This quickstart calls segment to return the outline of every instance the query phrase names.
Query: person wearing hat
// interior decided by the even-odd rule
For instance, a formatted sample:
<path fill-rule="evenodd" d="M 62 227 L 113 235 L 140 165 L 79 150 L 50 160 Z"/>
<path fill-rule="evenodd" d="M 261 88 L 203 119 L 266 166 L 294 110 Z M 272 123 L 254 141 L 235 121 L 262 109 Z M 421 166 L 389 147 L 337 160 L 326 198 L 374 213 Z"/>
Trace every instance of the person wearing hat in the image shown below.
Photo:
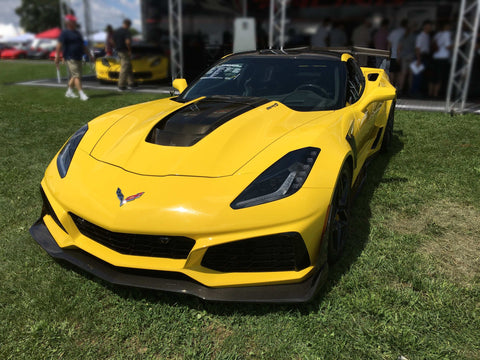
<path fill-rule="evenodd" d="M 65 16 L 66 29 L 62 31 L 58 39 L 55 56 L 55 63 L 57 67 L 60 61 L 60 52 L 63 51 L 63 58 L 67 65 L 70 74 L 70 78 L 68 84 L 68 88 L 65 96 L 69 98 L 77 98 L 78 96 L 74 93 L 73 89 L 76 88 L 81 100 L 88 100 L 88 96 L 83 92 L 81 79 L 82 77 L 82 60 L 83 54 L 87 54 L 92 62 L 92 59 L 87 47 L 85 46 L 83 38 L 81 34 L 77 29 L 77 18 L 73 15 L 70 14 Z"/>

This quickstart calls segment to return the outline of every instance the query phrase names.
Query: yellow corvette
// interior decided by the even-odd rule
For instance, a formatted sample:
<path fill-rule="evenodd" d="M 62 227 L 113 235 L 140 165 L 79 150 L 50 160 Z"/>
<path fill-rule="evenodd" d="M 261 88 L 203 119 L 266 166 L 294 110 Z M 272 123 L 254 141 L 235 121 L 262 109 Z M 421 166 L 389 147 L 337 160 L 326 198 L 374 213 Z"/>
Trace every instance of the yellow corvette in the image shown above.
<path fill-rule="evenodd" d="M 136 82 L 153 82 L 163 80 L 167 78 L 169 74 L 169 65 L 168 58 L 162 54 L 158 47 L 134 45 L 131 50 L 133 54 L 131 59 L 134 78 Z M 104 56 L 96 59 L 95 66 L 97 80 L 104 82 L 118 82 L 120 70 L 120 59 L 116 56 Z"/>
<path fill-rule="evenodd" d="M 41 183 L 43 206 L 41 217 L 30 230 L 34 239 L 54 258 L 63 259 L 111 283 L 190 294 L 209 300 L 236 301 L 301 302 L 310 300 L 327 277 L 328 266 L 338 258 L 346 239 L 352 190 L 368 158 L 388 146 L 393 130 L 395 91 L 383 69 L 359 67 L 351 54 L 297 49 L 289 51 L 270 50 L 226 56 L 188 87 L 184 79 L 175 79 L 174 85 L 181 95 L 111 111 L 89 122 L 71 137 L 51 162 Z"/>

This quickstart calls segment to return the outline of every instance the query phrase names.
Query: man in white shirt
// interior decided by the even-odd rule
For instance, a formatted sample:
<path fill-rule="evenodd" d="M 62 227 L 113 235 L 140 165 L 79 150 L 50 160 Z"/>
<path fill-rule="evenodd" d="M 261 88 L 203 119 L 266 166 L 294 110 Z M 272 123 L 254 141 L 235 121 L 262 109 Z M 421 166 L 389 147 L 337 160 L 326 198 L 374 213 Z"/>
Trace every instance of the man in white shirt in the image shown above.
<path fill-rule="evenodd" d="M 445 23 L 440 27 L 440 31 L 436 33 L 433 40 L 435 45 L 436 50 L 433 55 L 433 76 L 432 80 L 433 84 L 433 96 L 438 97 L 441 91 L 443 93 L 448 80 L 450 69 L 450 60 L 452 44 L 452 35 L 450 29 L 451 27 L 449 23 Z"/>
<path fill-rule="evenodd" d="M 401 41 L 405 35 L 408 24 L 408 20 L 404 19 L 400 22 L 400 26 L 391 31 L 387 38 L 388 42 L 388 48 L 391 52 L 390 69 L 390 78 L 393 85 L 397 87 L 398 85 L 398 76 L 401 70 L 400 63 Z"/>
<path fill-rule="evenodd" d="M 432 31 L 432 22 L 429 20 L 424 21 L 422 31 L 417 35 L 416 42 L 416 66 L 419 67 L 423 64 L 424 69 L 425 69 L 422 73 L 420 82 L 423 95 L 427 95 L 427 90 L 429 95 L 433 95 L 433 84 L 430 83 L 431 62 L 430 43 L 430 34 Z"/>
<path fill-rule="evenodd" d="M 327 41 L 331 27 L 331 22 L 330 18 L 326 18 L 322 23 L 320 23 L 315 34 L 311 37 L 311 45 L 315 47 L 324 47 L 328 46 Z"/>

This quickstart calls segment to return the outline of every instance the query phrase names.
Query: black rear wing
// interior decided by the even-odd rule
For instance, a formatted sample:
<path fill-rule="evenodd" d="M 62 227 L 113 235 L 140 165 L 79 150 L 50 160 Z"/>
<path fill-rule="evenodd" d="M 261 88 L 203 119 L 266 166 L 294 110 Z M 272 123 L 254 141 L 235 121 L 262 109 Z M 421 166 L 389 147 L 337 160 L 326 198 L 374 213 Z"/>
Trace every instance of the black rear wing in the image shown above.
<path fill-rule="evenodd" d="M 286 52 L 291 51 L 298 51 L 321 52 L 328 52 L 347 53 L 351 55 L 356 59 L 360 66 L 364 67 L 368 67 L 379 68 L 384 70 L 389 73 L 391 52 L 390 51 L 370 48 L 354 46 L 348 46 L 346 47 L 304 47 L 285 49 Z"/>

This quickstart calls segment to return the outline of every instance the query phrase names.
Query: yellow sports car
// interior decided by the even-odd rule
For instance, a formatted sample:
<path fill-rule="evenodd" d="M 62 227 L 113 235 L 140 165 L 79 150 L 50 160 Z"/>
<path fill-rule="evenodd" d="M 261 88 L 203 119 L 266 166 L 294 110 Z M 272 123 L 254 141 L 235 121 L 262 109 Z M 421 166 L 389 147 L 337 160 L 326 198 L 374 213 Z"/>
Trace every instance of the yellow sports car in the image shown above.
<path fill-rule="evenodd" d="M 329 266 L 339 257 L 346 240 L 352 189 L 361 179 L 362 169 L 371 156 L 387 147 L 392 137 L 396 93 L 383 69 L 359 67 L 350 53 L 297 49 L 277 51 L 269 50 L 226 56 L 188 87 L 184 79 L 175 79 L 174 85 L 181 95 L 119 109 L 100 116 L 82 127 L 69 139 L 50 164 L 41 183 L 43 206 L 41 217 L 30 229 L 33 237 L 52 257 L 65 260 L 111 283 L 191 294 L 207 300 L 270 302 L 301 302 L 310 300 L 326 278 Z"/>
<path fill-rule="evenodd" d="M 135 81 L 139 83 L 160 81 L 166 79 L 169 74 L 169 62 L 167 57 L 162 54 L 161 50 L 157 47 L 136 44 L 138 45 L 132 46 L 132 68 Z M 118 82 L 120 70 L 120 60 L 118 56 L 104 56 L 96 59 L 95 66 L 97 79 L 102 82 Z"/>

